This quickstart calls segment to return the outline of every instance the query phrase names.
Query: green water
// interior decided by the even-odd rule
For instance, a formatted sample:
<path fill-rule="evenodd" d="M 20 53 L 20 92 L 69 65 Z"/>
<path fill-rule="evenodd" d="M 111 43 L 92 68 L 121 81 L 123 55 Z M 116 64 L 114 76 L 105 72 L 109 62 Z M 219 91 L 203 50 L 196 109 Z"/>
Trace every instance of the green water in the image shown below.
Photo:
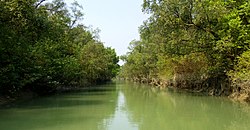
<path fill-rule="evenodd" d="M 0 109 L 0 130 L 250 130 L 250 106 L 232 102 L 224 98 L 220 98 L 201 96 L 197 96 L 185 93 L 180 93 L 167 90 L 163 91 L 158 89 L 136 84 L 126 83 L 117 83 L 119 82 L 96 87 L 91 89 L 79 92 L 40 98 L 21 102 L 5 106 Z"/>

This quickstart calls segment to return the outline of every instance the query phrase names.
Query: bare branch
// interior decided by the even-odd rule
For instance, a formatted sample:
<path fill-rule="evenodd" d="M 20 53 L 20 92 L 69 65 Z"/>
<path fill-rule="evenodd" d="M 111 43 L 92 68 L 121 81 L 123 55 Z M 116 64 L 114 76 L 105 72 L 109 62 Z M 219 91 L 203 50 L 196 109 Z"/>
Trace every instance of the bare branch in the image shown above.
<path fill-rule="evenodd" d="M 42 0 L 34 7 L 36 8 L 40 7 L 38 6 L 40 5 L 45 1 L 47 0 Z"/>

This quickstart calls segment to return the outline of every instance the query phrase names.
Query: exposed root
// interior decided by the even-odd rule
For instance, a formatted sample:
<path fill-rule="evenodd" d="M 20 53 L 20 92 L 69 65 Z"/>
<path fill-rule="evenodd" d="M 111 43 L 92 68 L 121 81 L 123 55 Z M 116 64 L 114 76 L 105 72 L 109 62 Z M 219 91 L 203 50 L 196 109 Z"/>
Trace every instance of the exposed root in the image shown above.
<path fill-rule="evenodd" d="M 234 100 L 248 102 L 250 102 L 250 81 L 235 81 L 234 84 L 234 90 L 233 92 L 229 97 L 233 99 Z"/>

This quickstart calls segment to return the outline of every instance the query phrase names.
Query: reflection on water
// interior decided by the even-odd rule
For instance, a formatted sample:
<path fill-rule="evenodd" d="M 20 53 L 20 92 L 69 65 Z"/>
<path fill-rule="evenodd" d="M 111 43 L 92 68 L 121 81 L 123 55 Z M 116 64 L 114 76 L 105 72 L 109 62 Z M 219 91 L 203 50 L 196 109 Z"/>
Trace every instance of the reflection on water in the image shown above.
<path fill-rule="evenodd" d="M 3 130 L 153 130 L 157 129 L 164 130 L 190 130 L 196 129 L 209 130 L 213 129 L 218 130 L 246 130 L 250 129 L 250 107 L 228 101 L 227 99 L 192 95 L 183 93 L 164 91 L 142 85 L 127 83 L 118 83 L 118 82 L 92 88 L 88 90 L 80 92 L 41 98 L 22 102 L 6 106 L 0 109 L 0 129 Z"/>
<path fill-rule="evenodd" d="M 123 93 L 121 92 L 119 92 L 118 103 L 116 110 L 115 115 L 111 120 L 112 120 L 111 124 L 109 126 L 108 130 L 118 130 L 122 129 L 127 130 L 137 130 L 138 128 L 137 124 L 134 123 L 130 121 L 128 115 L 127 111 L 125 107 L 125 98 Z"/>
<path fill-rule="evenodd" d="M 249 118 L 250 120 L 250 115 L 249 106 L 244 107 L 245 111 L 238 104 L 234 104 L 231 102 L 225 99 L 210 97 L 199 96 L 195 96 L 188 94 L 172 92 L 164 92 L 154 88 L 150 88 L 145 86 L 134 86 L 123 91 L 126 98 L 126 107 L 131 115 L 132 122 L 139 124 L 139 129 L 142 130 L 163 129 L 166 130 L 182 130 L 180 129 L 191 130 L 196 129 L 209 130 L 213 129 L 220 130 L 234 130 L 239 129 L 244 130 L 250 129 Z"/>

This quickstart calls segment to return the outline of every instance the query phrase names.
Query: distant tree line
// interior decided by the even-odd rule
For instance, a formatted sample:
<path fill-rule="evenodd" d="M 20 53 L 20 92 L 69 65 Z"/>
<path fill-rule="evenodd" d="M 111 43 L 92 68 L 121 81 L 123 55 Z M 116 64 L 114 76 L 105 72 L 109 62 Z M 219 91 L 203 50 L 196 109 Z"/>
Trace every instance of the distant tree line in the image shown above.
<path fill-rule="evenodd" d="M 0 95 L 15 95 L 22 91 L 28 90 L 36 92 L 40 94 L 46 94 L 54 90 L 59 87 L 80 87 L 111 80 L 115 76 L 118 71 L 119 67 L 117 63 L 119 59 L 116 55 L 114 49 L 108 47 L 104 47 L 103 43 L 97 38 L 96 31 L 94 31 L 80 23 L 79 21 L 83 19 L 82 6 L 75 2 L 70 7 L 62 0 L 54 0 L 51 2 L 44 0 L 0 0 L 0 48 Z"/>
<path fill-rule="evenodd" d="M 140 28 L 140 40 L 130 42 L 130 52 L 121 57 L 125 62 L 120 73 L 120 77 L 141 82 L 146 82 L 158 85 L 164 85 L 171 86 L 178 88 L 201 92 L 205 92 L 211 95 L 231 95 L 232 97 L 239 98 L 250 101 L 250 48 L 250 1 L 244 0 L 144 0 L 143 7 L 143 12 L 151 15 L 143 24 Z"/>

